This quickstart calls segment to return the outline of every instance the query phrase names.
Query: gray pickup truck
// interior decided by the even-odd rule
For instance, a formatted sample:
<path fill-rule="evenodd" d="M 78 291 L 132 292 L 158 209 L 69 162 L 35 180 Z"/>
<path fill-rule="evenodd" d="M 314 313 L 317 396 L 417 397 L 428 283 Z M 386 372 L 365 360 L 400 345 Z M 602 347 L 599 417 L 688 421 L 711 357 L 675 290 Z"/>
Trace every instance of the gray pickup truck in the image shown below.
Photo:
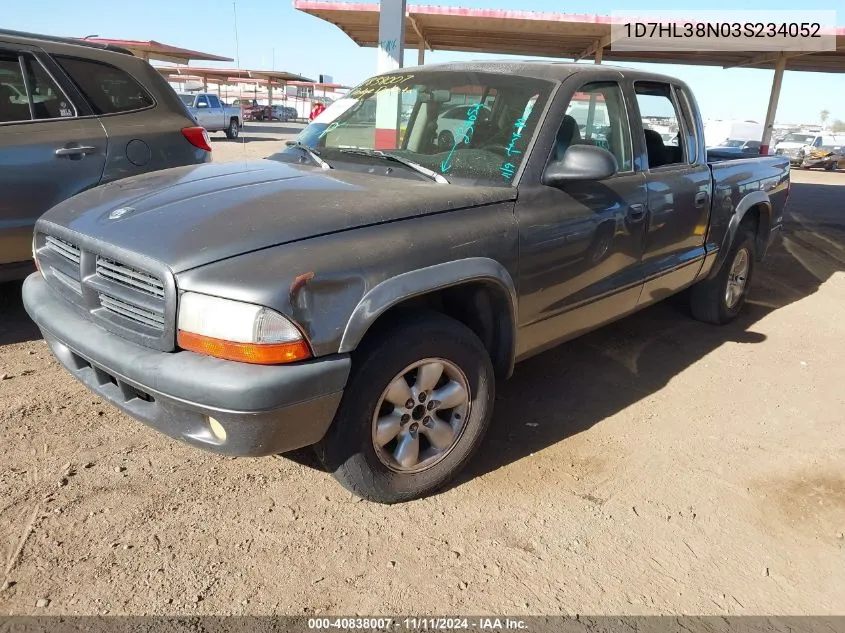
<path fill-rule="evenodd" d="M 434 492 L 455 476 L 481 442 L 492 417 L 496 382 L 510 377 L 516 362 L 689 288 L 692 316 L 712 324 L 728 323 L 740 313 L 754 271 L 779 228 L 789 189 L 788 158 L 763 157 L 707 163 L 702 124 L 694 97 L 683 82 L 660 75 L 603 66 L 517 62 L 456 64 L 406 69 L 368 79 L 334 107 L 334 118 L 269 160 L 179 168 L 116 182 L 79 195 L 53 208 L 37 223 L 33 245 L 40 271 L 24 282 L 24 303 L 59 362 L 93 391 L 136 418 L 177 439 L 223 454 L 250 456 L 274 454 L 313 445 L 328 470 L 356 495 L 387 504 Z M 643 116 L 671 118 L 679 128 L 678 145 L 664 145 L 660 135 L 642 127 Z M 440 117 L 468 104 L 463 126 Z"/>
<path fill-rule="evenodd" d="M 228 139 L 234 139 L 238 137 L 242 124 L 240 108 L 226 105 L 217 95 L 206 93 L 191 94 L 180 93 L 179 97 L 200 126 L 211 132 L 223 131 Z"/>

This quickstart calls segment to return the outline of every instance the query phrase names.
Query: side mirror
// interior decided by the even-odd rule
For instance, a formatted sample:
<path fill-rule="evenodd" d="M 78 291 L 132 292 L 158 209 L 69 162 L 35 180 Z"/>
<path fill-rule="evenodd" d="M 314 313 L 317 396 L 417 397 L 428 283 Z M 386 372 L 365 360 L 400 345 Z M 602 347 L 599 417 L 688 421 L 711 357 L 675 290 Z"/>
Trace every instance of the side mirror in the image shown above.
<path fill-rule="evenodd" d="M 615 156 L 605 149 L 589 145 L 571 145 L 565 153 L 563 159 L 552 162 L 546 169 L 543 178 L 543 184 L 551 186 L 557 186 L 569 181 L 602 180 L 610 177 L 617 173 L 618 165 Z"/>
<path fill-rule="evenodd" d="M 204 102 L 198 102 L 196 106 L 198 108 L 204 108 L 208 107 L 208 104 Z"/>

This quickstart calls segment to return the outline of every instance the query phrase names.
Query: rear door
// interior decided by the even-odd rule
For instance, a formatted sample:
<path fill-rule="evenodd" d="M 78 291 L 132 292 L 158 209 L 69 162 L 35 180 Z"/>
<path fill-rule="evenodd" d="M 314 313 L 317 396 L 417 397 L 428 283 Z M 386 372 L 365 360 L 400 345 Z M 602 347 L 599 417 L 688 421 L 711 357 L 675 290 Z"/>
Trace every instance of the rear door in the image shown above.
<path fill-rule="evenodd" d="M 677 132 L 677 144 L 666 144 L 655 130 L 646 128 L 642 130 L 645 152 L 648 215 L 642 270 L 645 283 L 639 304 L 651 303 L 692 283 L 700 269 L 705 254 L 704 241 L 709 218 L 712 183 L 711 173 L 699 150 L 703 141 L 694 117 L 692 101 L 681 89 L 671 84 L 652 81 L 634 81 L 633 87 L 641 121 L 646 126 L 668 126 Z"/>
<path fill-rule="evenodd" d="M 56 54 L 51 57 L 70 86 L 81 94 L 100 120 L 109 138 L 109 151 L 103 178 L 104 182 L 177 166 L 200 163 L 206 152 L 191 145 L 181 132 L 182 128 L 195 125 L 175 93 L 163 94 L 163 90 L 173 91 L 147 63 L 127 55 L 110 54 L 102 59 L 82 58 L 67 54 Z"/>
<path fill-rule="evenodd" d="M 104 169 L 108 144 L 104 127 L 81 99 L 71 99 L 50 70 L 50 60 L 38 49 L 0 40 L 0 265 L 31 260 L 32 233 L 35 220 L 54 205 L 99 183 Z"/>

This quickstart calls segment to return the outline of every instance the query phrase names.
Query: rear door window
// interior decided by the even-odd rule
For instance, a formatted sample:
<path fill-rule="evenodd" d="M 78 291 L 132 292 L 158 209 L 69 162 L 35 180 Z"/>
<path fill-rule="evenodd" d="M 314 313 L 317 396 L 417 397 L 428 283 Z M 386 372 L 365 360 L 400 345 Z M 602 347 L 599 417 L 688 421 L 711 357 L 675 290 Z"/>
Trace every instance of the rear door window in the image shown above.
<path fill-rule="evenodd" d="M 690 156 L 689 140 L 682 126 L 681 119 L 672 96 L 671 85 L 657 82 L 635 82 L 635 93 L 644 129 L 644 135 L 650 169 L 671 165 L 677 165 L 686 163 L 685 156 Z M 677 144 L 664 142 L 662 135 L 664 132 L 676 136 L 678 140 Z"/>
<path fill-rule="evenodd" d="M 89 103 L 96 114 L 103 115 L 122 113 L 146 109 L 156 104 L 151 96 L 129 73 L 110 65 L 95 61 L 62 56 L 55 56 L 56 61 L 68 75 Z"/>
<path fill-rule="evenodd" d="M 0 51 L 0 123 L 69 118 L 76 116 L 75 108 L 43 66 L 31 55 Z"/>

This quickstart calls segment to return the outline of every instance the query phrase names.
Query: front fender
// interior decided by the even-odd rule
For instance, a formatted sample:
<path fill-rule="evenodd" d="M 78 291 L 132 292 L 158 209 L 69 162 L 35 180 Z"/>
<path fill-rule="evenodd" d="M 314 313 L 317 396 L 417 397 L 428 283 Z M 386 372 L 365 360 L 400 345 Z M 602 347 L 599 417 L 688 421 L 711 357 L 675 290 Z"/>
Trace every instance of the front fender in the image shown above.
<path fill-rule="evenodd" d="M 367 292 L 354 309 L 347 323 L 341 340 L 339 352 L 344 353 L 352 352 L 359 344 L 368 330 L 382 314 L 392 307 L 408 299 L 431 292 L 473 281 L 489 282 L 498 285 L 507 295 L 510 308 L 509 320 L 513 327 L 517 322 L 517 292 L 511 275 L 502 264 L 492 259 L 483 257 L 472 257 L 464 259 L 450 261 L 403 273 L 383 281 Z M 511 360 L 514 356 L 513 348 L 510 353 Z"/>
<path fill-rule="evenodd" d="M 177 274 L 177 287 L 182 291 L 192 291 L 267 306 L 293 318 L 307 336 L 316 357 L 354 349 L 376 318 L 398 302 L 428 292 L 471 281 L 482 281 L 500 290 L 500 304 L 507 297 L 511 315 L 498 311 L 504 317 L 511 316 L 515 325 L 516 297 L 515 282 L 518 263 L 517 230 L 511 201 L 334 233 L 248 253 Z"/>

